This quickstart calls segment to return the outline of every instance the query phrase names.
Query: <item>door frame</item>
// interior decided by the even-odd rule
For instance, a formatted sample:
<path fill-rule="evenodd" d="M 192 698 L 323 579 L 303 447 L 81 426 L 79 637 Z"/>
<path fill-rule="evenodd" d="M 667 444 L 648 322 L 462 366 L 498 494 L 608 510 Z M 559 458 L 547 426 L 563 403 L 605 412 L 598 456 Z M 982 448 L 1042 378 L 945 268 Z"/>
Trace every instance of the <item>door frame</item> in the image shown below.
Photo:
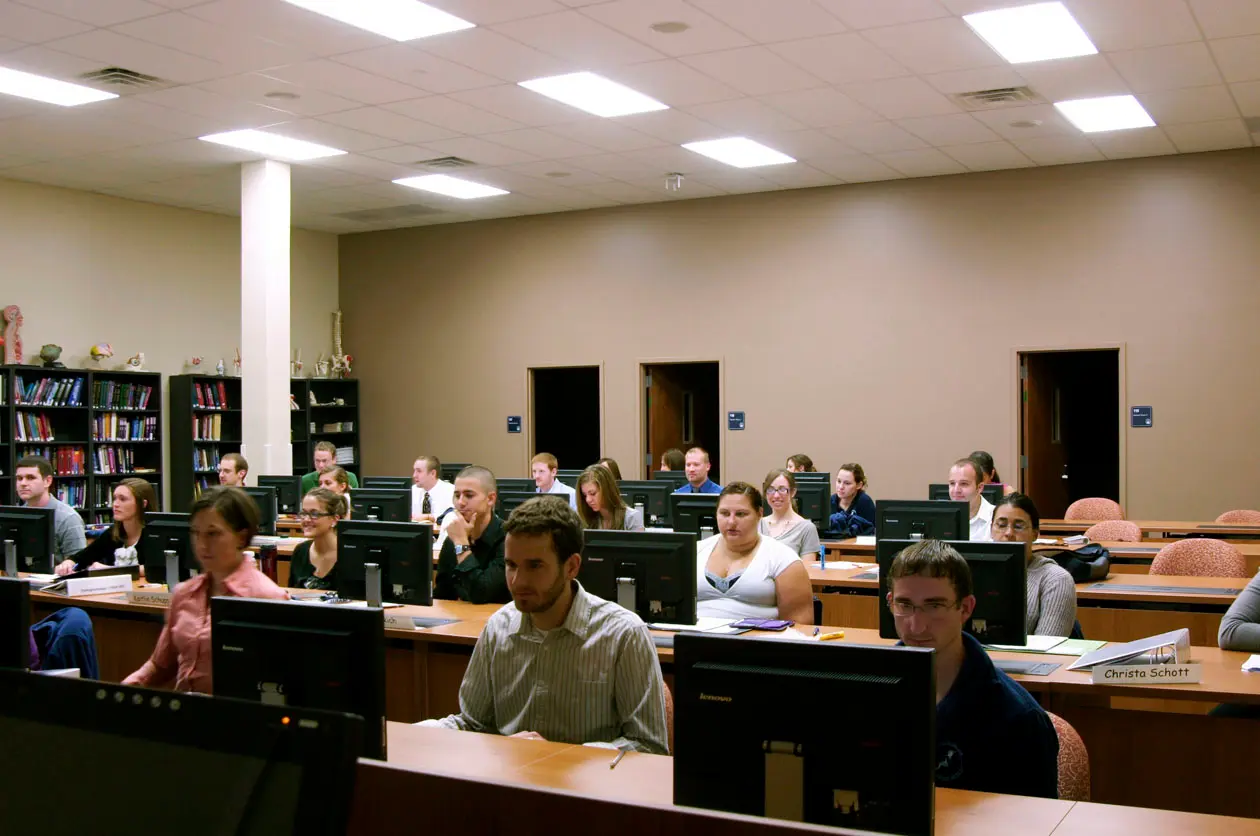
<path fill-rule="evenodd" d="M 1128 509 L 1127 494 L 1127 445 L 1128 441 L 1127 424 L 1128 411 L 1127 384 L 1127 344 L 1123 342 L 1109 342 L 1016 346 L 1011 350 L 1011 379 L 1014 384 L 1014 394 L 1010 401 L 1013 408 L 1011 423 L 1014 429 L 1010 460 L 1016 464 L 1019 475 L 1019 487 L 1022 488 L 1023 470 L 1020 460 L 1023 431 L 1021 414 L 1022 406 L 1022 382 L 1020 376 L 1022 355 L 1111 350 L 1117 352 L 1119 400 L 1118 413 L 1116 417 L 1118 437 L 1119 501 L 1122 508 Z"/>
<path fill-rule="evenodd" d="M 636 404 L 638 419 L 638 433 L 639 437 L 637 463 L 638 478 L 646 478 L 648 446 L 649 442 L 646 414 L 646 367 L 656 365 L 669 365 L 707 363 L 716 363 L 718 372 L 719 460 L 727 468 L 727 432 L 725 426 L 725 376 L 726 366 L 724 356 L 694 355 L 692 356 L 674 356 L 659 358 L 640 358 L 636 361 L 638 369 L 637 377 L 638 381 Z"/>
<path fill-rule="evenodd" d="M 597 363 L 581 362 L 530 363 L 525 366 L 525 378 L 526 407 L 525 412 L 526 426 L 523 433 L 526 445 L 524 451 L 523 472 L 528 476 L 530 472 L 530 461 L 534 455 L 535 445 L 534 386 L 534 371 L 561 368 L 598 368 L 599 408 L 599 449 L 601 457 L 605 455 L 607 399 L 606 394 L 606 374 L 605 363 L 601 361 Z"/>

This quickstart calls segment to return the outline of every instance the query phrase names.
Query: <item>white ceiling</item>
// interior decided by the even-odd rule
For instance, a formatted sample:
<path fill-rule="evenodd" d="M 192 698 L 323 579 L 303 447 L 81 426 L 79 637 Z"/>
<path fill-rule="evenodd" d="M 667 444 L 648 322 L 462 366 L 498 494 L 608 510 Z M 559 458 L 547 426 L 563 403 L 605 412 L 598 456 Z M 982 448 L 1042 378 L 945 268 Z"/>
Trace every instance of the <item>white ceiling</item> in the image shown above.
<path fill-rule="evenodd" d="M 1260 140 L 1244 119 L 1260 117 L 1260 0 L 1065 0 L 1102 54 L 1015 66 L 1006 63 L 966 27 L 959 15 L 1031 0 L 429 0 L 432 4 L 475 23 L 478 28 L 400 44 L 274 0 L 0 0 L 0 65 L 66 79 L 111 65 L 163 78 L 170 86 L 72 109 L 0 96 L 0 176 L 221 213 L 238 214 L 239 164 L 251 155 L 196 140 L 205 133 L 261 127 L 348 150 L 345 156 L 293 166 L 293 223 L 298 227 L 343 232 L 824 185 L 1246 147 Z M 1135 93 L 1159 126 L 1086 136 L 1067 124 L 1049 104 L 968 113 L 948 94 L 1027 84 L 1047 101 Z M 611 119 L 590 116 L 516 86 L 521 80 L 577 70 L 594 70 L 667 103 L 670 110 Z M 396 186 L 391 179 L 425 172 L 416 161 L 455 154 L 479 164 L 461 175 L 512 191 L 508 196 L 463 202 Z M 743 134 L 798 158 L 797 164 L 737 170 L 681 149 L 679 143 Z M 368 222 L 345 220 L 338 213 L 416 205 L 431 207 L 431 215 Z M 651 24 L 679 20 L 691 27 L 681 34 L 657 34 Z M 665 191 L 666 172 L 686 173 L 681 192 Z"/>

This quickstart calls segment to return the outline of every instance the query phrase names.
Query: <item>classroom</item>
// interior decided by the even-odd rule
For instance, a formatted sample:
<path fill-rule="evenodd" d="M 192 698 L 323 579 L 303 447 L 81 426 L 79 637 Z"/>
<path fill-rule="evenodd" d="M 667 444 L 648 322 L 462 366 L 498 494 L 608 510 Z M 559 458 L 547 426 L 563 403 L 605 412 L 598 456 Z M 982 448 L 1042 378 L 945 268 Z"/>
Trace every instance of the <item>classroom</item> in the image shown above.
<path fill-rule="evenodd" d="M 1090 833 L 1106 829 L 1260 834 L 1260 809 L 1234 754 L 1259 740 L 1260 679 L 1244 665 L 1260 634 L 1260 527 L 1220 515 L 1260 507 L 1256 312 L 1260 310 L 1260 15 L 1253 0 L 555 0 L 14 0 L 0 4 L 0 386 L 0 535 L 16 540 L 29 489 L 73 505 L 99 555 L 117 545 L 149 575 L 140 529 L 162 536 L 194 568 L 187 512 L 220 501 L 220 468 L 237 466 L 244 488 L 274 476 L 262 528 L 235 524 L 231 505 L 214 505 L 260 580 L 205 591 L 206 647 L 212 596 L 266 597 L 342 560 L 346 542 L 374 548 L 372 523 L 424 530 L 423 594 L 379 617 L 380 716 L 389 756 L 344 760 L 334 832 L 361 833 L 414 814 L 399 801 L 437 793 L 463 804 L 428 805 L 435 833 L 541 832 L 512 809 L 674 832 L 836 832 L 815 809 L 732 777 L 726 792 L 759 805 L 704 803 L 702 755 L 736 750 L 702 735 L 691 691 L 721 695 L 690 647 L 630 619 L 629 634 L 649 637 L 648 701 L 668 699 L 670 754 L 599 739 L 528 741 L 412 725 L 461 714 L 482 670 L 547 670 L 543 644 L 528 664 L 476 655 L 519 628 L 557 646 L 521 603 L 546 594 L 511 557 L 510 544 L 544 532 L 566 571 L 563 526 L 630 528 L 636 489 L 676 514 L 669 495 L 626 486 L 658 480 L 667 447 L 691 459 L 698 446 L 717 493 L 707 517 L 647 520 L 644 548 L 666 551 L 690 530 L 699 555 L 699 621 L 747 568 L 730 549 L 743 530 L 725 503 L 749 505 L 757 543 L 792 496 L 815 497 L 812 552 L 791 556 L 798 590 L 790 599 L 770 575 L 768 620 L 795 621 L 786 633 L 851 648 L 868 643 L 914 679 L 891 624 L 930 618 L 926 603 L 894 596 L 893 554 L 864 529 L 833 529 L 838 477 L 851 472 L 877 506 L 928 501 L 930 484 L 969 506 L 973 534 L 984 474 L 972 451 L 991 453 L 995 482 L 1032 499 L 1038 553 L 1065 566 L 1095 517 L 1067 512 L 1077 498 L 1111 499 L 1138 534 L 1092 538 L 1108 555 L 1099 577 L 1072 576 L 1074 640 L 1114 646 L 1186 630 L 1166 668 L 1070 670 L 1071 657 L 1035 651 L 1032 614 L 1019 642 L 963 640 L 1026 699 L 1073 727 L 1089 772 L 1070 793 L 1061 731 L 1057 797 L 957 786 L 937 768 L 934 793 L 892 804 L 935 811 L 935 832 Z M 73 608 L 95 635 L 92 668 L 120 699 L 162 677 L 137 678 L 179 609 L 174 586 L 62 597 L 32 585 L 27 628 Z M 83 698 L 79 680 L 29 676 L 0 685 L 0 718 Z M 1238 571 L 1161 572 L 1163 550 L 1223 542 Z M 119 481 L 140 479 L 154 491 L 134 530 L 117 517 Z M 659 395 L 672 369 L 705 368 L 706 385 L 675 406 Z M 481 562 L 498 537 L 496 594 L 482 599 L 458 574 Z M 796 479 L 772 501 L 773 472 L 805 452 L 827 487 Z M 842 827 L 919 833 L 918 824 L 845 809 Z M 973 730 L 943 692 L 934 703 L 937 740 Z M 106 584 L 49 539 L 39 576 L 71 571 Z M 583 583 L 569 590 L 576 610 L 635 602 Z M 542 514 L 530 483 L 570 497 L 573 515 Z M 608 499 L 621 482 L 617 526 L 601 523 L 584 490 Z M 196 692 L 210 675 L 180 656 L 178 682 Z M 272 722 L 273 715 L 221 716 L 203 706 L 205 725 Z M 326 456 L 347 475 L 312 500 Z M 364 503 L 406 489 L 406 517 Z M 783 666 L 809 666 L 814 642 L 784 650 Z M 892 772 L 862 790 L 882 811 Z M 880 539 L 937 543 L 934 516 L 921 532 Z M 147 387 L 143 407 L 112 399 L 126 386 Z M 783 636 L 755 630 L 746 647 L 783 647 Z M 817 745 L 856 745 L 820 721 Z M 153 722 L 179 747 L 190 723 Z M 981 503 L 985 532 L 1012 504 Z M 39 482 L 31 453 L 53 461 L 50 486 Z M 574 673 L 554 693 L 595 693 Z M 619 555 L 614 531 L 584 541 Z M 606 457 L 620 467 L 615 480 L 589 473 Z M 921 560 L 974 559 L 963 546 Z M 1022 662 L 1057 666 L 1048 673 L 1011 673 Z M 732 642 L 709 638 L 717 665 Z M 505 541 L 516 584 L 502 581 Z M 1110 363 L 1102 375 L 1068 357 Z M 991 577 L 972 567 L 981 599 Z M 312 744 L 295 736 L 285 758 Z"/>

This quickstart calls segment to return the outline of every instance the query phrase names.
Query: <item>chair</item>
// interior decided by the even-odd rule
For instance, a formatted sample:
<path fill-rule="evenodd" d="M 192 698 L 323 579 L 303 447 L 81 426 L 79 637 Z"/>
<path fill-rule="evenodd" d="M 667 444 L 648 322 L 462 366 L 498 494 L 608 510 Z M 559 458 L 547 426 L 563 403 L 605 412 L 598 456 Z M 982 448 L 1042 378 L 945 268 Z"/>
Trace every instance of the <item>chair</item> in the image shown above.
<path fill-rule="evenodd" d="M 665 714 L 667 726 L 667 740 L 670 756 L 674 751 L 674 702 L 669 685 L 664 683 L 665 709 Z"/>
<path fill-rule="evenodd" d="M 1065 520 L 1124 520 L 1124 514 L 1119 504 L 1110 499 L 1094 497 L 1081 499 L 1072 503 L 1065 512 Z"/>
<path fill-rule="evenodd" d="M 1090 801 L 1090 771 L 1088 751 L 1081 737 L 1067 721 L 1055 714 L 1047 712 L 1056 732 L 1059 742 L 1058 765 L 1058 795 L 1060 799 L 1074 801 Z"/>
<path fill-rule="evenodd" d="M 1260 524 L 1260 511 L 1252 510 L 1231 510 L 1220 515 L 1216 520 L 1217 523 L 1232 524 Z"/>
<path fill-rule="evenodd" d="M 1205 538 L 1194 538 L 1174 542 L 1159 550 L 1152 563 L 1150 574 L 1159 575 L 1230 577 L 1244 578 L 1249 577 L 1246 568 L 1246 562 L 1242 554 L 1230 544 L 1220 540 Z"/>
<path fill-rule="evenodd" d="M 1142 538 L 1142 530 L 1136 523 L 1123 520 L 1104 520 L 1104 521 L 1096 523 L 1086 530 L 1085 534 L 1091 542 L 1110 541 L 1133 542 L 1140 542 Z"/>

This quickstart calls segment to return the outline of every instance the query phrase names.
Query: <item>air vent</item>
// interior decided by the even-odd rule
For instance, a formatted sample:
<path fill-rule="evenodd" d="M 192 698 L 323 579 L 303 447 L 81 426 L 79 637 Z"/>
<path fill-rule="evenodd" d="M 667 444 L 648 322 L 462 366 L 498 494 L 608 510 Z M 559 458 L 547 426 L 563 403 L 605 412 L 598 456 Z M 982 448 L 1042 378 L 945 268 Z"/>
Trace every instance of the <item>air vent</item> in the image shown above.
<path fill-rule="evenodd" d="M 160 78 L 119 67 L 110 66 L 99 70 L 82 74 L 78 77 L 82 80 L 102 86 L 129 89 L 153 89 L 169 86 L 170 82 Z"/>
<path fill-rule="evenodd" d="M 382 208 L 359 210 L 333 214 L 333 217 L 366 224 L 391 223 L 401 221 L 405 221 L 437 214 L 443 214 L 443 210 L 420 204 L 409 204 Z"/>
<path fill-rule="evenodd" d="M 417 161 L 414 165 L 430 168 L 439 169 L 456 169 L 476 166 L 477 164 L 469 160 L 455 156 L 446 156 L 432 159 Z"/>
<path fill-rule="evenodd" d="M 1044 99 L 1025 86 L 992 89 L 955 94 L 951 98 L 966 110 L 977 111 L 1047 103 Z"/>
<path fill-rule="evenodd" d="M 1260 134 L 1260 117 L 1250 117 L 1244 119 L 1245 126 L 1250 133 L 1255 134 Z"/>

